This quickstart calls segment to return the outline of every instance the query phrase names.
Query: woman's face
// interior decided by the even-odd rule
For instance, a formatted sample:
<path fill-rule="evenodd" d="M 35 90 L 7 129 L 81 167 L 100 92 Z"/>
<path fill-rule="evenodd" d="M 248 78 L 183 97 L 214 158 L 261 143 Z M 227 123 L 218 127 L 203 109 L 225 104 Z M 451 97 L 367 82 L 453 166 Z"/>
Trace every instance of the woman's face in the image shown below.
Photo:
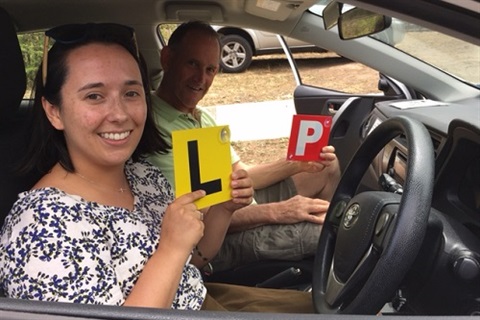
<path fill-rule="evenodd" d="M 55 106 L 44 100 L 43 104 L 49 120 L 56 129 L 63 130 L 68 150 L 73 163 L 76 168 L 91 165 L 107 167 L 122 165 L 131 157 L 139 142 L 143 132 L 147 111 L 146 99 L 140 71 L 137 63 L 128 51 L 119 45 L 111 44 L 92 43 L 78 48 L 69 53 L 66 60 L 67 72 L 65 83 L 61 89 L 62 106 Z"/>

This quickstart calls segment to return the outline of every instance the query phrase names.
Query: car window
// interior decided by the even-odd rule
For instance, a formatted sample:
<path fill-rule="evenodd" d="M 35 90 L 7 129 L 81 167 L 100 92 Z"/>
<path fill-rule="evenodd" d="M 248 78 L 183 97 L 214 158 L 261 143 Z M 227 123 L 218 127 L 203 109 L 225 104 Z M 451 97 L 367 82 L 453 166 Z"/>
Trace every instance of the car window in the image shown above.
<path fill-rule="evenodd" d="M 172 33 L 176 28 L 179 25 L 177 24 L 159 24 L 157 28 L 157 32 L 161 41 L 162 45 L 166 45 Z"/>
<path fill-rule="evenodd" d="M 209 92 L 202 101 L 203 105 L 227 104 L 292 99 L 296 84 L 292 71 L 285 54 L 274 54 L 263 56 L 255 57 L 247 70 L 237 74 L 219 72 Z M 381 93 L 377 86 L 379 76 L 377 71 L 363 65 L 339 56 L 333 52 L 323 53 L 293 53 L 303 84 L 331 89 L 348 93 L 362 94 L 375 93 Z"/>
<path fill-rule="evenodd" d="M 360 63 L 354 62 L 332 52 L 327 52 L 315 55 L 301 54 L 294 56 L 296 61 L 303 84 L 316 87 L 326 88 L 347 93 L 358 94 L 382 93 L 378 89 L 378 82 L 379 76 L 378 72 Z"/>
<path fill-rule="evenodd" d="M 33 33 L 27 33 L 18 35 L 19 42 L 22 52 L 25 65 L 26 74 L 27 80 L 27 85 L 26 90 L 24 96 L 25 99 L 31 98 L 32 90 L 36 73 L 40 64 L 42 60 L 43 52 L 43 48 L 44 32 L 35 32 Z"/>
<path fill-rule="evenodd" d="M 240 73 L 228 73 L 220 71 L 207 94 L 201 102 L 202 106 L 226 105 L 230 104 L 292 99 L 296 84 L 293 74 L 285 53 L 277 53 L 275 54 L 261 55 L 253 57 L 251 64 L 248 69 Z M 356 94 L 380 93 L 377 87 L 378 72 L 362 64 L 351 61 L 332 52 L 300 52 L 292 54 L 298 66 L 303 84 Z M 177 24 L 163 24 L 158 26 L 158 32 L 162 43 L 167 43 L 170 36 Z"/>
<path fill-rule="evenodd" d="M 215 79 L 207 95 L 201 100 L 200 104 L 205 107 L 220 105 L 225 105 L 276 100 L 292 99 L 295 87 L 295 83 L 291 69 L 286 58 L 285 54 L 271 54 L 254 57 L 252 62 L 248 69 L 239 73 L 227 73 L 220 70 Z M 158 26 L 158 32 L 161 43 L 166 44 L 171 34 L 177 26 L 176 24 L 163 24 Z"/>

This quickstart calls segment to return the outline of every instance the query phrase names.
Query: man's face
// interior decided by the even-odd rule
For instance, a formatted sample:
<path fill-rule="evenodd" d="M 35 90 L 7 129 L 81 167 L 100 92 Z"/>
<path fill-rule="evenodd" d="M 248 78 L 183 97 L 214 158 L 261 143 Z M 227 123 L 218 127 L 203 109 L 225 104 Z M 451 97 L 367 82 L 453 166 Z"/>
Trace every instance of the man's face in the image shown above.
<path fill-rule="evenodd" d="M 174 51 L 167 47 L 168 52 L 164 64 L 164 77 L 162 81 L 162 88 L 164 88 L 161 93 L 162 98 L 182 112 L 188 113 L 193 111 L 200 100 L 204 97 L 211 85 L 219 67 L 219 45 L 217 39 L 200 32 L 192 31 L 187 34 L 178 48 Z"/>

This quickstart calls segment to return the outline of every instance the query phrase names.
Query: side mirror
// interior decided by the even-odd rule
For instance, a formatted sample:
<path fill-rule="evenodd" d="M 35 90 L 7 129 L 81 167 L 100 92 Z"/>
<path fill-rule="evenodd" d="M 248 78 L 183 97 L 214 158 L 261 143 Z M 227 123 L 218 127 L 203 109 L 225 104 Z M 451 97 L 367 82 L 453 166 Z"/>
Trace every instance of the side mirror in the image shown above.
<path fill-rule="evenodd" d="M 343 5 L 342 3 L 338 3 L 337 1 L 332 1 L 325 7 L 322 13 L 323 17 L 324 25 L 325 30 L 328 30 L 332 28 L 336 25 L 337 25 L 339 17 L 340 17 Z"/>
<path fill-rule="evenodd" d="M 359 8 L 355 8 L 340 15 L 338 19 L 338 23 L 339 35 L 342 40 L 347 40 L 373 34 L 387 29 L 391 24 L 391 18 Z"/>

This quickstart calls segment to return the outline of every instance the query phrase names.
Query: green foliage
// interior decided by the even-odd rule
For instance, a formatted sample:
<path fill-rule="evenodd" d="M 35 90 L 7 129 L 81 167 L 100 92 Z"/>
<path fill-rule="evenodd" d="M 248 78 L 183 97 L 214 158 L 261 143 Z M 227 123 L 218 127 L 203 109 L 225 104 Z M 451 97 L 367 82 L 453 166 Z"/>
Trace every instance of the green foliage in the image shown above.
<path fill-rule="evenodd" d="M 159 29 L 163 39 L 164 39 L 167 44 L 171 35 L 176 28 L 177 28 L 178 24 L 164 24 L 160 25 Z"/>
<path fill-rule="evenodd" d="M 32 91 L 33 86 L 36 74 L 41 63 L 43 56 L 43 50 L 44 32 L 37 32 L 35 33 L 27 33 L 18 35 L 20 45 L 23 53 L 23 57 L 26 69 L 27 80 L 27 84 L 26 97 L 28 97 Z M 167 43 L 171 34 L 177 26 L 177 24 L 162 24 L 159 28 L 159 32 Z"/>
<path fill-rule="evenodd" d="M 36 74 L 39 66 L 42 60 L 43 54 L 43 32 L 36 32 L 38 33 L 18 34 L 19 41 L 22 51 L 26 70 L 27 80 L 27 93 L 31 92 Z"/>

